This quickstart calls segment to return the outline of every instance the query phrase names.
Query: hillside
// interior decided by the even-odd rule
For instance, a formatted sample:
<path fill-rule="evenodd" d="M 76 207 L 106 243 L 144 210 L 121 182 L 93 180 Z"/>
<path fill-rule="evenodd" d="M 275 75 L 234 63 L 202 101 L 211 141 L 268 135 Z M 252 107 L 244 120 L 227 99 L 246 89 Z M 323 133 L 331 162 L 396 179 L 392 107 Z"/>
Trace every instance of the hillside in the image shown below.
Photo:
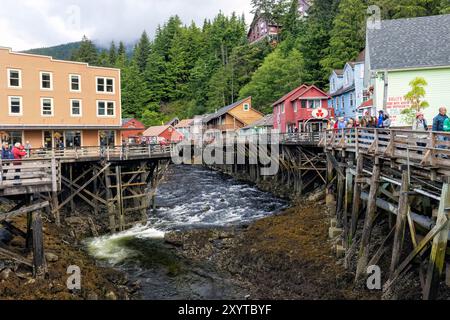
<path fill-rule="evenodd" d="M 51 56 L 55 59 L 66 60 L 70 60 L 73 52 L 79 49 L 81 42 L 72 42 L 74 43 L 69 43 L 51 47 L 43 48 L 31 49 L 23 52 L 25 53 L 36 54 L 40 55 Z"/>

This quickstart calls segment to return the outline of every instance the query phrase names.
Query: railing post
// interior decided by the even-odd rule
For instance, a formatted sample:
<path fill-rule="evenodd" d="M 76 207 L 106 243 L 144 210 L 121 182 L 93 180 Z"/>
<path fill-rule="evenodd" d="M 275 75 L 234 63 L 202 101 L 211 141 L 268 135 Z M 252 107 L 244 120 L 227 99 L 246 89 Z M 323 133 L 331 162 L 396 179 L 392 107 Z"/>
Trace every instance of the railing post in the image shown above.
<path fill-rule="evenodd" d="M 359 153 L 359 128 L 355 128 L 355 152 L 356 158 L 358 157 Z"/>
<path fill-rule="evenodd" d="M 110 161 L 110 146 L 107 146 L 107 160 Z"/>
<path fill-rule="evenodd" d="M 430 164 L 431 166 L 435 166 L 436 156 L 435 158 L 436 153 L 436 149 L 435 151 L 436 145 L 436 136 L 435 132 L 431 132 L 430 135 Z"/>
<path fill-rule="evenodd" d="M 151 146 L 152 145 L 148 144 L 148 155 L 150 159 L 151 157 Z"/>
<path fill-rule="evenodd" d="M 0 184 L 3 184 L 3 164 L 1 156 L 0 159 Z"/>

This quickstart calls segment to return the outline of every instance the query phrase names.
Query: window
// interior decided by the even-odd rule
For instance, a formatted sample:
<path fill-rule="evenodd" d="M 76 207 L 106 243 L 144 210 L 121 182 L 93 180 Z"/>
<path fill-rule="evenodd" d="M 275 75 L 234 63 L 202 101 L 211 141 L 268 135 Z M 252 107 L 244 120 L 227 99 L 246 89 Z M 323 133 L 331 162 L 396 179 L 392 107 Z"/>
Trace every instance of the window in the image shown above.
<path fill-rule="evenodd" d="M 22 114 L 22 97 L 9 97 L 9 115 L 12 116 L 21 116 Z"/>
<path fill-rule="evenodd" d="M 309 103 L 310 108 L 312 109 L 316 109 L 321 107 L 321 100 L 310 100 Z"/>
<path fill-rule="evenodd" d="M 40 73 L 41 83 L 41 90 L 53 90 L 53 84 L 52 73 L 48 72 L 42 72 Z"/>
<path fill-rule="evenodd" d="M 70 91 L 73 92 L 81 92 L 81 79 L 80 75 L 71 75 L 69 76 L 70 84 Z"/>
<path fill-rule="evenodd" d="M 249 111 L 250 109 L 250 105 L 247 103 L 246 103 L 243 105 L 244 111 Z"/>
<path fill-rule="evenodd" d="M 21 70 L 13 69 L 9 69 L 7 70 L 8 74 L 8 87 L 11 88 L 20 88 L 22 87 L 22 83 Z"/>
<path fill-rule="evenodd" d="M 294 113 L 297 113 L 298 111 L 298 102 L 296 101 L 293 102 Z"/>
<path fill-rule="evenodd" d="M 114 117 L 115 115 L 115 102 L 109 101 L 98 101 L 97 106 L 97 115 L 103 117 Z"/>
<path fill-rule="evenodd" d="M 53 116 L 53 98 L 41 98 L 41 115 L 44 116 Z"/>
<path fill-rule="evenodd" d="M 82 115 L 82 104 L 81 100 L 72 99 L 70 100 L 71 116 L 74 117 L 81 117 Z"/>
<path fill-rule="evenodd" d="M 307 100 L 301 100 L 301 108 L 304 109 L 308 108 L 308 105 Z"/>
<path fill-rule="evenodd" d="M 279 105 L 278 108 L 278 113 L 280 116 L 281 112 L 281 105 Z"/>
<path fill-rule="evenodd" d="M 284 115 L 285 111 L 285 107 L 284 102 L 281 106 L 281 111 Z"/>
<path fill-rule="evenodd" d="M 353 107 L 354 105 L 354 97 L 353 93 L 350 93 L 350 106 Z"/>
<path fill-rule="evenodd" d="M 109 78 L 97 77 L 97 92 L 100 93 L 109 93 L 113 94 L 114 92 L 114 80 L 113 78 Z"/>
<path fill-rule="evenodd" d="M 115 131 L 109 130 L 101 130 L 103 131 L 99 131 L 100 146 L 104 147 L 109 146 L 115 146 Z"/>
<path fill-rule="evenodd" d="M 23 136 L 22 131 L 2 131 L 2 135 L 0 137 L 2 143 L 6 142 L 10 145 L 13 145 L 18 142 L 22 144 L 23 142 Z"/>
<path fill-rule="evenodd" d="M 81 146 L 81 131 L 66 131 L 65 134 L 65 144 L 67 148 L 80 148 Z"/>

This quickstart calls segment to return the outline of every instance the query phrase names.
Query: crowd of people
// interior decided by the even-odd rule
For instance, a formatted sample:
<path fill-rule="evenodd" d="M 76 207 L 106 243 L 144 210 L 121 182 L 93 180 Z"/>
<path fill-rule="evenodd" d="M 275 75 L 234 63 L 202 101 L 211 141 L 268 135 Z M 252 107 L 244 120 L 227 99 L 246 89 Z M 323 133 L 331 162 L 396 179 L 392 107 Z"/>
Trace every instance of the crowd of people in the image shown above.
<path fill-rule="evenodd" d="M 383 111 L 379 111 L 379 116 L 377 117 L 371 116 L 368 111 L 364 116 L 357 119 L 350 118 L 346 121 L 344 117 L 340 117 L 336 120 L 333 118 L 331 118 L 328 124 L 328 130 L 336 129 L 340 130 L 344 129 L 353 128 L 384 128 L 388 129 L 391 125 L 391 120 L 388 114 Z"/>

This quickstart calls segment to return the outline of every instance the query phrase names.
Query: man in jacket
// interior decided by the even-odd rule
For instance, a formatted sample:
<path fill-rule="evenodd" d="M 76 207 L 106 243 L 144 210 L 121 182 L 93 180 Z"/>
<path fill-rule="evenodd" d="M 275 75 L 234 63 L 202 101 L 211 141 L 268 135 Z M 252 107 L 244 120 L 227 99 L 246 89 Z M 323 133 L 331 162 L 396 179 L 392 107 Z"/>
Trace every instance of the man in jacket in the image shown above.
<path fill-rule="evenodd" d="M 439 110 L 439 114 L 433 119 L 433 124 L 432 131 L 436 132 L 440 132 L 444 131 L 444 123 L 446 119 L 448 119 L 447 113 L 447 109 L 445 107 L 441 107 Z"/>

